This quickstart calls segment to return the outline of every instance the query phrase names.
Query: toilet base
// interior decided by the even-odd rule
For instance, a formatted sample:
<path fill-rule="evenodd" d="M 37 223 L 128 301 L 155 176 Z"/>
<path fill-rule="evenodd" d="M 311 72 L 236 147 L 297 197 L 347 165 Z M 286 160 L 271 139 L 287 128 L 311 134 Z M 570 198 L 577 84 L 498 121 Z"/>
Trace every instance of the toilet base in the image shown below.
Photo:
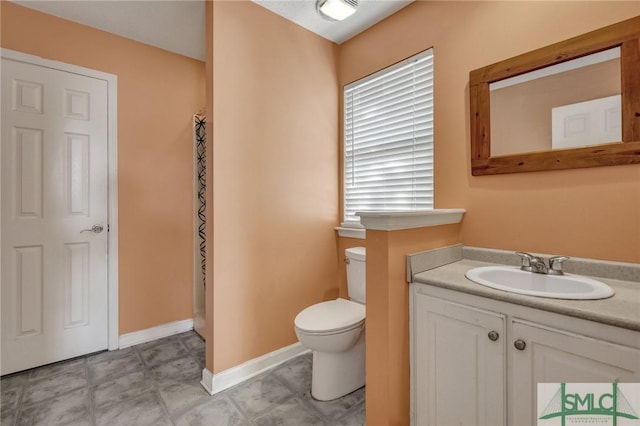
<path fill-rule="evenodd" d="M 312 380 L 312 388 L 311 393 L 314 398 L 321 401 L 326 401 L 335 399 L 348 394 L 364 386 L 365 384 L 365 334 L 363 330 L 355 345 L 345 352 L 334 353 L 313 351 Z"/>

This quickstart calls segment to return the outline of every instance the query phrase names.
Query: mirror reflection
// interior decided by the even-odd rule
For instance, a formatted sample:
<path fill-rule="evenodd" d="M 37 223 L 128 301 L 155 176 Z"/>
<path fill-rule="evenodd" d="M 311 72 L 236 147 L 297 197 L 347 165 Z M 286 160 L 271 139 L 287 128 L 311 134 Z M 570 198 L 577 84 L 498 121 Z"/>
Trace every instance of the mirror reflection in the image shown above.
<path fill-rule="evenodd" d="M 490 95 L 491 156 L 496 156 L 589 146 L 622 141 L 620 48 L 617 47 L 492 83 L 489 85 Z"/>

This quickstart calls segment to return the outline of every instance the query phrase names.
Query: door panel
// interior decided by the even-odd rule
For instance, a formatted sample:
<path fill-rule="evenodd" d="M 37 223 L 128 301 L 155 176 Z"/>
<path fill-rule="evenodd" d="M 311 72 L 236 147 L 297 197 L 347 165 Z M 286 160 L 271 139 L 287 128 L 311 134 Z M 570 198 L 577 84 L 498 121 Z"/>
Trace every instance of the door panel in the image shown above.
<path fill-rule="evenodd" d="M 2 233 L 2 324 L 1 373 L 6 374 L 107 348 L 107 224 L 108 175 L 107 152 L 108 112 L 107 81 L 3 58 L 2 63 L 2 93 L 10 95 L 2 97 L 1 195 Z M 95 223 L 104 226 L 102 233 L 89 231 Z"/>
<path fill-rule="evenodd" d="M 14 267 L 16 271 L 16 314 L 15 318 L 16 322 L 16 337 L 22 337 L 41 334 L 42 330 L 43 311 L 42 300 L 43 295 L 42 246 L 32 246 L 30 247 L 15 247 L 14 259 L 17 261 Z"/>
<path fill-rule="evenodd" d="M 17 172 L 18 176 L 15 182 L 15 192 L 18 198 L 15 203 L 16 209 L 16 216 L 19 218 L 42 218 L 42 153 L 43 149 L 42 142 L 43 137 L 42 130 L 21 128 L 14 128 L 13 141 L 14 162 L 18 168 Z"/>

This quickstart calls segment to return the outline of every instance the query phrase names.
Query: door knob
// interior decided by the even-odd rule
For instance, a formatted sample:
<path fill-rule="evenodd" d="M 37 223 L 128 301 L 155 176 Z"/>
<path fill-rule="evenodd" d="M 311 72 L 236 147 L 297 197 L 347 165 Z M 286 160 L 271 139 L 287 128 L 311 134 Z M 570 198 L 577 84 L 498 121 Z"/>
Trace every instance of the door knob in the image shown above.
<path fill-rule="evenodd" d="M 495 341 L 498 340 L 499 336 L 499 333 L 494 330 L 493 330 L 488 333 L 488 337 L 491 341 Z"/>
<path fill-rule="evenodd" d="M 89 229 L 84 229 L 80 231 L 80 233 L 87 232 L 92 232 L 97 234 L 102 232 L 104 229 L 103 225 L 99 224 L 95 224 Z"/>
<path fill-rule="evenodd" d="M 517 350 L 524 350 L 526 347 L 526 342 L 521 339 L 519 339 L 514 342 L 514 345 Z"/>

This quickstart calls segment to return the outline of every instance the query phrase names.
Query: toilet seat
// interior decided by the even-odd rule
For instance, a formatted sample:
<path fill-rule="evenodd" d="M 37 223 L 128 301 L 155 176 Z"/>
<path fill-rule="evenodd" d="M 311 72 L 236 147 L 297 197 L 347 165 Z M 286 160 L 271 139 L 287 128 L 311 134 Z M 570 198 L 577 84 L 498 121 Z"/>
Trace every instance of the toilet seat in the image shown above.
<path fill-rule="evenodd" d="M 299 313 L 296 317 L 294 323 L 296 328 L 303 333 L 318 335 L 327 334 L 335 334 L 353 329 L 362 326 L 365 320 L 365 306 L 358 303 L 339 298 L 338 299 L 319 303 L 308 307 Z"/>

